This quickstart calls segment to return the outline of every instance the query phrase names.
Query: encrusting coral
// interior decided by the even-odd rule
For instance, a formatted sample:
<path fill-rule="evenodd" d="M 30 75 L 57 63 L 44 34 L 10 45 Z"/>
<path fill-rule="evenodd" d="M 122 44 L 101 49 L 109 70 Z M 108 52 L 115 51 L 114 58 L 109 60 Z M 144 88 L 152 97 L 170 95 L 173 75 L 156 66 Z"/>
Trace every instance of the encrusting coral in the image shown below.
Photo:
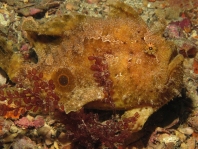
<path fill-rule="evenodd" d="M 48 21 L 41 25 L 32 18 L 28 18 L 23 20 L 22 30 L 27 31 L 27 38 L 34 48 L 39 60 L 36 64 L 21 61 L 22 58 L 14 54 L 7 72 L 11 80 L 22 75 L 21 70 L 27 71 L 32 69 L 42 73 L 42 80 L 47 81 L 52 80 L 55 86 L 51 88 L 56 92 L 52 96 L 57 107 L 64 106 L 64 111 L 67 113 L 78 111 L 83 107 L 90 109 L 115 110 L 126 110 L 122 118 L 132 117 L 138 113 L 137 120 L 131 126 L 132 132 L 140 130 L 147 119 L 151 114 L 179 94 L 182 86 L 182 66 L 183 56 L 176 53 L 173 45 L 161 37 L 160 33 L 152 34 L 144 22 L 132 8 L 120 2 L 110 4 L 112 11 L 108 18 L 97 18 L 79 15 L 69 15 L 59 16 Z M 44 95 L 44 101 L 48 101 L 46 95 L 39 92 L 39 95 Z M 26 84 L 27 78 L 20 81 Z M 60 101 L 55 99 L 60 97 Z M 59 96 L 54 98 L 55 94 Z M 16 58 L 19 59 L 17 63 Z"/>

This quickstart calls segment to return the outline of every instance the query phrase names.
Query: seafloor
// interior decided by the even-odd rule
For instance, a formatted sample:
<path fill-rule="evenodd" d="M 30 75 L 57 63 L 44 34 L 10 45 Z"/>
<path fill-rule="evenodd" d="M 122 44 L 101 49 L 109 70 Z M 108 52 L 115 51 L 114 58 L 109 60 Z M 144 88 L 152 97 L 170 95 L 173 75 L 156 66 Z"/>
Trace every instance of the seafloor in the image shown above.
<path fill-rule="evenodd" d="M 17 53 L 15 60 L 21 61 L 21 59 L 27 63 L 37 63 L 39 60 L 32 44 L 22 26 L 25 20 L 36 20 L 42 24 L 49 19 L 67 14 L 72 16 L 79 14 L 95 17 L 104 18 L 108 16 L 110 9 L 108 0 L 0 0 L 0 86 L 0 148 L 5 149 L 60 149 L 113 148 L 141 149 L 145 148 L 152 149 L 193 149 L 198 148 L 198 113 L 197 109 L 198 99 L 198 57 L 197 53 L 198 47 L 198 0 L 123 0 L 123 2 L 132 7 L 138 12 L 138 14 L 152 31 L 160 30 L 161 35 L 164 39 L 173 42 L 176 49 L 176 52 L 184 56 L 183 67 L 183 78 L 182 91 L 173 99 L 150 116 L 142 129 L 130 135 L 124 130 L 131 131 L 128 128 L 127 120 L 120 124 L 115 123 L 120 120 L 115 116 L 121 115 L 124 111 L 105 111 L 85 109 L 78 112 L 66 115 L 60 106 L 61 112 L 57 112 L 52 105 L 48 105 L 47 109 L 39 110 L 37 106 L 40 101 L 33 101 L 28 99 L 26 95 L 34 95 L 39 91 L 31 89 L 24 89 L 23 81 L 32 77 L 34 85 L 42 88 L 41 80 L 39 84 L 35 83 L 38 77 L 43 78 L 42 73 L 37 74 L 37 70 L 33 69 L 29 72 L 29 76 L 13 80 L 9 79 L 8 67 L 21 68 L 17 62 L 10 64 L 10 59 L 13 59 L 13 53 Z M 53 104 L 57 104 L 57 95 L 53 93 L 54 87 L 50 82 L 43 87 L 48 97 L 53 100 Z M 28 91 L 22 95 L 20 89 Z M 136 122 L 136 117 L 134 116 L 132 121 Z M 23 108 L 24 103 L 29 106 Z M 98 59 L 91 57 L 99 63 Z M 11 87 L 15 87 L 13 91 Z M 19 100 L 23 100 L 22 104 Z M 53 39 L 48 40 L 53 41 Z"/>

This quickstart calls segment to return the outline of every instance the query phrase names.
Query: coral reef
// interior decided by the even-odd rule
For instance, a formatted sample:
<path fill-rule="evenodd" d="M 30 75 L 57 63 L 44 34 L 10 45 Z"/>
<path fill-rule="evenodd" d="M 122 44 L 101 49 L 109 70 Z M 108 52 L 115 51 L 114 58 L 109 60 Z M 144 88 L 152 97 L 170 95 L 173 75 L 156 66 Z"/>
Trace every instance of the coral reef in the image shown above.
<path fill-rule="evenodd" d="M 0 133 L 0 148 L 46 148 L 54 148 L 58 149 L 73 148 L 124 148 L 129 145 L 133 148 L 196 148 L 198 140 L 197 128 L 197 76 L 198 72 L 197 39 L 197 1 L 145 0 L 121 0 L 135 7 L 135 11 L 129 6 L 121 2 L 107 0 L 55 0 L 24 0 L 20 1 L 2 0 L 0 4 Z M 186 107 L 188 100 L 183 92 L 192 99 L 192 106 Z M 174 97 L 181 96 L 181 87 L 186 87 L 187 91 L 183 90 L 181 98 L 171 101 Z M 184 75 L 182 65 L 184 57 Z M 168 110 L 164 110 L 165 106 L 169 106 Z M 161 109 L 167 112 L 161 114 Z M 150 121 L 152 116 L 155 121 Z M 190 112 L 193 107 L 193 113 Z"/>

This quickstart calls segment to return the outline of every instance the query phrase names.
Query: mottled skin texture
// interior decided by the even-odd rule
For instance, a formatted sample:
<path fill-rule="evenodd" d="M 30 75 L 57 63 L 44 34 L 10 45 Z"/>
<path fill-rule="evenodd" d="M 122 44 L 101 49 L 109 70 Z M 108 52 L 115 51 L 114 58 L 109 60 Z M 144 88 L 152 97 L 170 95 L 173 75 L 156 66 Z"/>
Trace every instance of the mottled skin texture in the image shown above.
<path fill-rule="evenodd" d="M 45 80 L 53 79 L 55 83 L 57 92 L 61 99 L 60 104 L 64 105 L 65 112 L 76 111 L 83 107 L 109 110 L 116 109 L 128 110 L 122 117 L 128 117 L 133 116 L 136 111 L 140 116 L 136 125 L 132 128 L 135 132 L 140 129 L 150 114 L 151 114 L 179 94 L 182 82 L 182 70 L 181 65 L 184 58 L 180 55 L 176 55 L 174 51 L 174 47 L 164 39 L 158 33 L 154 34 L 150 33 L 146 25 L 131 8 L 123 4 L 118 3 L 112 6 L 114 15 L 110 15 L 107 19 L 81 16 L 63 16 L 52 19 L 48 22 L 42 25 L 38 25 L 33 19 L 26 19 L 23 24 L 22 29 L 27 31 L 29 41 L 35 48 L 39 60 L 37 64 L 23 64 L 22 69 L 26 69 L 34 67 L 43 71 Z M 97 76 L 92 76 L 99 72 L 101 82 L 101 77 L 105 80 L 101 86 L 96 80 Z M 16 71 L 11 67 L 9 74 L 11 77 L 16 75 Z M 99 71 L 94 68 L 90 69 L 90 67 L 97 67 L 100 66 L 105 67 Z M 100 58 L 99 63 L 94 66 L 97 58 Z M 107 84 L 108 82 L 113 82 L 109 87 Z M 110 76 L 103 77 L 107 72 Z M 60 81 L 62 78 L 62 84 Z"/>

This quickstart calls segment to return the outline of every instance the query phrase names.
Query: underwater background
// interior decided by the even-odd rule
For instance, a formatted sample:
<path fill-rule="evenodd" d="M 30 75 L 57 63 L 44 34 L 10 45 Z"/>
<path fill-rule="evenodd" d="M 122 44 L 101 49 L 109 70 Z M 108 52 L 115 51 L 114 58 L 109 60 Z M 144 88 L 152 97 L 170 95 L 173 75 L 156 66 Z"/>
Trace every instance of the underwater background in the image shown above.
<path fill-rule="evenodd" d="M 197 109 L 198 103 L 198 57 L 197 53 L 198 47 L 198 1 L 194 0 L 13 0 L 0 0 L 0 148 L 5 149 L 136 149 L 196 149 L 198 145 L 198 113 Z"/>

